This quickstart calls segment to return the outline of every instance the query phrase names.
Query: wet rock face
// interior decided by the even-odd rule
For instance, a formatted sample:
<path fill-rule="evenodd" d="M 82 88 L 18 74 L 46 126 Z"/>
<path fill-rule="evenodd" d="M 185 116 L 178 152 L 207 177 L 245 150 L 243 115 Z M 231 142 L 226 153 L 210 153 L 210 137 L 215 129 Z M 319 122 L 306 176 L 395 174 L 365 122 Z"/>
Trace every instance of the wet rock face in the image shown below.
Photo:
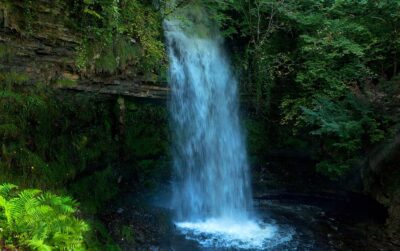
<path fill-rule="evenodd" d="M 366 165 L 363 177 L 365 189 L 367 193 L 371 194 L 377 201 L 387 207 L 389 216 L 387 219 L 387 233 L 396 244 L 400 246 L 400 169 L 399 165 L 400 161 L 400 137 L 398 134 L 393 141 L 388 143 L 377 149 L 375 153 L 371 155 L 368 164 Z"/>
<path fill-rule="evenodd" d="M 388 224 L 388 232 L 390 236 L 391 236 L 393 240 L 396 240 L 396 244 L 400 245 L 400 203 L 399 198 L 397 198 L 397 202 L 392 206 L 389 209 L 389 211 L 390 217 L 387 222 Z"/>
<path fill-rule="evenodd" d="M 0 27 L 4 27 L 4 22 L 5 14 L 5 10 L 4 9 L 0 9 Z"/>
<path fill-rule="evenodd" d="M 86 92 L 98 92 L 111 95 L 122 95 L 142 98 L 165 99 L 168 93 L 168 88 L 163 84 L 147 81 L 144 77 L 137 74 L 134 68 L 129 66 L 117 73 L 113 74 L 79 70 L 76 63 L 77 53 L 80 47 L 83 34 L 80 33 L 72 14 L 67 5 L 67 1 L 60 1 L 56 4 L 51 0 L 37 0 L 28 8 L 23 0 L 10 1 L 4 0 L 0 2 L 0 54 L 4 55 L 0 59 L 0 71 L 11 71 L 26 74 L 33 83 L 40 82 L 54 87 Z"/>
<path fill-rule="evenodd" d="M 6 60 L 2 59 L 2 67 L 6 70 L 11 70 L 25 73 L 33 80 L 40 81 L 48 84 L 53 83 L 65 75 L 73 78 L 77 78 L 74 72 L 74 62 L 75 48 L 77 47 L 79 39 L 77 34 L 74 34 L 71 29 L 66 28 L 64 15 L 61 14 L 61 8 L 49 8 L 49 2 L 41 1 L 34 5 L 36 15 L 28 20 L 25 13 L 26 10 L 22 1 L 16 1 L 11 4 L 4 4 L 0 5 L 0 21 L 2 18 L 0 33 L 0 43 L 6 46 L 8 56 Z"/>

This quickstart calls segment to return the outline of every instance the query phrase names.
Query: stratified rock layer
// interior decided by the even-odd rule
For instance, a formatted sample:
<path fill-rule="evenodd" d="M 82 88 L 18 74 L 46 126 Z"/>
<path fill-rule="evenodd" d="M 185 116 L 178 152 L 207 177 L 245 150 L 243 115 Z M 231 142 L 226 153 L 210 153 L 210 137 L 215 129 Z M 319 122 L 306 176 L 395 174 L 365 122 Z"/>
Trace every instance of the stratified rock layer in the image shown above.
<path fill-rule="evenodd" d="M 54 87 L 80 91 L 88 91 L 103 94 L 129 96 L 141 98 L 160 99 L 165 99 L 169 91 L 165 83 L 157 83 L 137 73 L 132 65 L 112 74 L 92 71 L 80 71 L 76 65 L 77 51 L 82 40 L 82 35 L 73 28 L 73 13 L 68 13 L 66 1 L 55 4 L 50 0 L 37 0 L 31 7 L 34 15 L 27 17 L 24 1 L 18 0 L 10 2 L 4 0 L 0 2 L 0 49 L 2 53 L 0 69 L 4 71 L 13 71 L 27 74 L 32 83 L 40 82 Z"/>

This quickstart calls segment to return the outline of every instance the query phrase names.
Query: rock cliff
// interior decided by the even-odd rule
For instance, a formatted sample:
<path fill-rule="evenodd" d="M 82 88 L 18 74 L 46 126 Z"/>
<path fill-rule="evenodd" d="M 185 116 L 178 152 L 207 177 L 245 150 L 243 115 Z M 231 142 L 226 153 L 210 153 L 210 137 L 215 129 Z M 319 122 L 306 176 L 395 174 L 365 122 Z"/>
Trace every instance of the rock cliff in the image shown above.
<path fill-rule="evenodd" d="M 387 230 L 393 241 L 400 246 L 400 170 L 399 166 L 400 160 L 400 134 L 397 134 L 393 139 L 379 146 L 373 151 L 372 151 L 367 160 L 363 170 L 363 176 L 364 186 L 367 193 L 372 195 L 376 200 L 388 208 Z"/>
<path fill-rule="evenodd" d="M 128 96 L 137 98 L 164 99 L 169 91 L 164 82 L 155 81 L 144 75 L 139 74 L 129 65 L 122 70 L 112 74 L 92 71 L 80 71 L 77 66 L 76 58 L 82 39 L 82 34 L 71 26 L 74 13 L 68 10 L 67 1 L 58 1 L 56 5 L 52 0 L 38 0 L 28 8 L 25 1 L 20 0 L 12 1 L 0 0 L 0 52 L 3 56 L 0 63 L 1 70 L 10 71 L 26 74 L 33 83 L 41 82 L 54 87 L 78 91 L 86 91 L 104 94 Z"/>

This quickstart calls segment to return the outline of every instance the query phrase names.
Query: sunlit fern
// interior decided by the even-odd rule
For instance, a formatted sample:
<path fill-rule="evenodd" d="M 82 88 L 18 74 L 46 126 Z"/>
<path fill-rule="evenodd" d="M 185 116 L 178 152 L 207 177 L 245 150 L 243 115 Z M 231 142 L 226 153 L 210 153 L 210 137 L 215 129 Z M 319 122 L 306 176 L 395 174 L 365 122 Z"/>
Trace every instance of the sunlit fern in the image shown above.
<path fill-rule="evenodd" d="M 85 250 L 83 242 L 83 234 L 88 231 L 88 225 L 83 221 L 75 217 L 77 204 L 72 198 L 57 196 L 50 193 L 44 193 L 40 190 L 30 189 L 18 191 L 16 186 L 9 184 L 0 185 L 0 224 L 4 230 L 0 235 L 0 239 L 4 239 L 12 242 L 15 246 L 26 247 L 33 250 L 45 251 L 50 250 Z"/>

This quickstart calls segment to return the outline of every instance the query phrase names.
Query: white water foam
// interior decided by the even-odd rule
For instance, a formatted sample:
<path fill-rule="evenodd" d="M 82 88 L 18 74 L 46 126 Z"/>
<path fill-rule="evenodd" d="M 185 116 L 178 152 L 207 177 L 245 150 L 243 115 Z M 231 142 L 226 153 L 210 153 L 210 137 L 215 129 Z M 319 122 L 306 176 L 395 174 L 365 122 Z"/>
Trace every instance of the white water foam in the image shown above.
<path fill-rule="evenodd" d="M 293 234 L 291 231 L 287 231 L 284 236 L 278 231 L 278 227 L 260 222 L 251 221 L 251 220 L 240 222 L 235 221 L 231 219 L 216 218 L 212 218 L 204 221 L 192 222 L 181 222 L 175 223 L 179 231 L 186 236 L 187 239 L 197 241 L 203 248 L 226 248 L 260 250 L 273 247 L 281 243 L 290 241 Z"/>

